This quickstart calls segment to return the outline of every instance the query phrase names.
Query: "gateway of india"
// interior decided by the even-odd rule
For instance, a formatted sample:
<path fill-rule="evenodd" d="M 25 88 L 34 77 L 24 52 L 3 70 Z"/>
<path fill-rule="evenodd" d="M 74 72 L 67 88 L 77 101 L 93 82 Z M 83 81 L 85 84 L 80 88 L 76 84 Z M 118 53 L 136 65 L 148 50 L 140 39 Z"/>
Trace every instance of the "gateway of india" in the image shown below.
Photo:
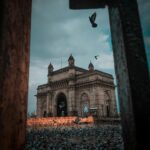
<path fill-rule="evenodd" d="M 37 91 L 37 117 L 60 116 L 78 116 L 83 117 L 89 115 L 95 115 L 98 117 L 114 117 L 117 113 L 116 104 L 115 89 L 114 80 L 112 75 L 98 70 L 95 70 L 93 65 L 90 61 L 89 67 L 88 65 L 88 70 L 75 66 L 75 60 L 71 54 L 68 60 L 68 66 L 58 70 L 54 71 L 53 65 L 50 63 L 48 67 L 48 83 L 38 86 Z"/>

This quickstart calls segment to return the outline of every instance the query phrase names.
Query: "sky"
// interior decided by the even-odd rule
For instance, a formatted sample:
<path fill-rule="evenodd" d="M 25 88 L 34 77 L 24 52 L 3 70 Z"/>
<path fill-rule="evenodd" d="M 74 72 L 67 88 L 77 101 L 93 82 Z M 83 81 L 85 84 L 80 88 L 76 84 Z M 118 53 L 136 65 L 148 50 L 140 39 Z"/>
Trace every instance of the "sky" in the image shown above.
<path fill-rule="evenodd" d="M 47 83 L 47 75 L 48 71 L 47 68 L 50 62 L 53 64 L 55 70 L 59 69 L 68 65 L 68 57 L 72 54 L 75 59 L 75 65 L 83 68 L 87 69 L 90 62 L 91 61 L 96 69 L 109 73 L 113 74 L 115 79 L 114 63 L 112 51 L 111 39 L 109 21 L 108 10 L 107 8 L 103 9 L 75 10 L 69 10 L 69 0 L 32 0 L 32 13 L 31 30 L 30 59 L 29 82 L 28 105 L 28 112 L 30 113 L 36 111 L 36 97 L 34 96 L 37 92 L 37 86 L 43 84 Z M 146 47 L 147 53 L 150 59 L 150 21 L 150 16 L 148 15 L 150 6 L 150 2 L 147 0 L 138 0 L 142 26 L 143 27 L 144 39 Z M 92 28 L 88 18 L 95 10 L 97 14 L 96 22 L 99 26 L 96 28 Z M 93 57 L 96 55 L 100 55 L 97 60 Z"/>

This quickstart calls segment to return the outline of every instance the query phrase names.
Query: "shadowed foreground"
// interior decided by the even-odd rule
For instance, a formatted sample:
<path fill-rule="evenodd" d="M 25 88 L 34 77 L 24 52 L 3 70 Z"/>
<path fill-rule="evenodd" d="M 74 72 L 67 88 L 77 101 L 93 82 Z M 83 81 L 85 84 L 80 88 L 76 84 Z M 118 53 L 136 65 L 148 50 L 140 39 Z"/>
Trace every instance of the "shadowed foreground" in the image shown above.
<path fill-rule="evenodd" d="M 38 130 L 39 129 L 33 129 L 27 132 L 27 140 L 25 148 L 25 150 L 123 150 L 123 144 L 121 134 L 121 127 L 118 125 L 104 125 L 99 127 L 93 126 L 84 126 L 64 127 L 55 127 L 42 129 Z"/>

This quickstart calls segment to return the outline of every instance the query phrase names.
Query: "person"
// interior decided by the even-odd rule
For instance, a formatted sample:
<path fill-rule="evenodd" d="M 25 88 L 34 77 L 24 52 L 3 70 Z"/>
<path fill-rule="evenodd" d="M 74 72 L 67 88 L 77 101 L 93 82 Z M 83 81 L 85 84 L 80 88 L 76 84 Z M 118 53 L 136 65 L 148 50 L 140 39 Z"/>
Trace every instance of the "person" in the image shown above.
<path fill-rule="evenodd" d="M 84 106 L 84 110 L 83 110 L 84 112 L 84 116 L 87 117 L 88 117 L 88 106 Z"/>
<path fill-rule="evenodd" d="M 64 110 L 62 110 L 61 115 L 64 116 Z"/>
<path fill-rule="evenodd" d="M 60 115 L 63 116 L 65 115 L 64 109 L 65 107 L 65 103 L 63 102 L 61 102 L 58 107 L 59 107 Z"/>
<path fill-rule="evenodd" d="M 47 117 L 47 112 L 45 111 L 44 110 L 43 117 Z"/>
<path fill-rule="evenodd" d="M 74 122 L 75 124 L 79 124 L 80 122 L 80 118 L 77 116 Z"/>

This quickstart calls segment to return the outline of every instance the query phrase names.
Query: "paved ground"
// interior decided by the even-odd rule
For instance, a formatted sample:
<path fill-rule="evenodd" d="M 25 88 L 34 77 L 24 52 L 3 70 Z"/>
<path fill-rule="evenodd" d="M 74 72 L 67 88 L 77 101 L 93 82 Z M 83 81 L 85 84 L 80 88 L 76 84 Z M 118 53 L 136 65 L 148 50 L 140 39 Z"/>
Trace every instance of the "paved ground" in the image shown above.
<path fill-rule="evenodd" d="M 93 126 L 92 127 L 88 126 L 66 127 L 48 128 L 50 129 L 31 130 L 27 132 L 27 142 L 25 148 L 25 150 L 123 150 L 123 144 L 121 134 L 121 127 L 118 125 L 104 125 L 99 127 Z"/>

